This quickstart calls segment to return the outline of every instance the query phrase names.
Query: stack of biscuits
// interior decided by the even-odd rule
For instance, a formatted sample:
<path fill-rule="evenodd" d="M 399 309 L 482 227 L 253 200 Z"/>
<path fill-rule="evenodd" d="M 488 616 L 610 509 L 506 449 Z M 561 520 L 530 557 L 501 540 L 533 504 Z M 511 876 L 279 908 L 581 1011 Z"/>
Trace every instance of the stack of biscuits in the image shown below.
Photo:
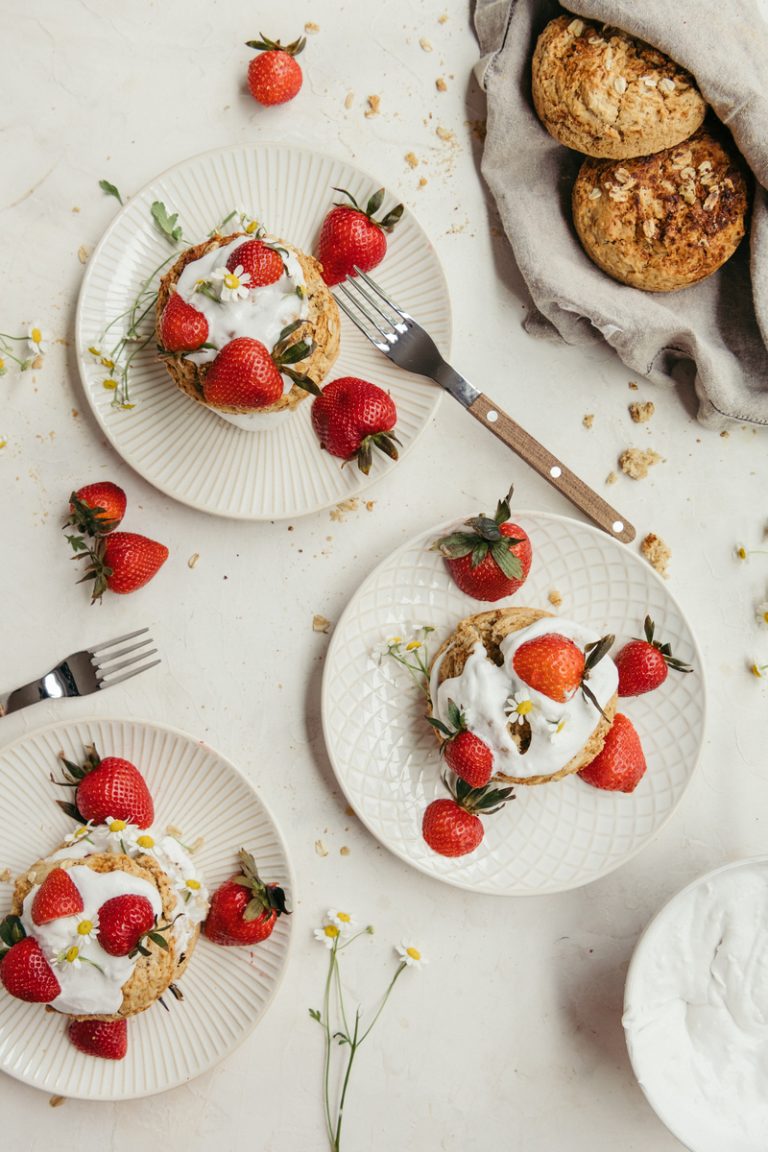
<path fill-rule="evenodd" d="M 574 226 L 586 253 L 602 270 L 618 281 L 650 292 L 669 292 L 692 285 L 713 273 L 734 253 L 745 232 L 747 190 L 744 165 L 729 136 L 716 123 L 705 122 L 707 107 L 691 75 L 654 48 L 617 30 L 564 14 L 550 22 L 539 37 L 532 61 L 532 92 L 536 112 L 547 130 L 560 143 L 585 155 L 571 195 Z"/>

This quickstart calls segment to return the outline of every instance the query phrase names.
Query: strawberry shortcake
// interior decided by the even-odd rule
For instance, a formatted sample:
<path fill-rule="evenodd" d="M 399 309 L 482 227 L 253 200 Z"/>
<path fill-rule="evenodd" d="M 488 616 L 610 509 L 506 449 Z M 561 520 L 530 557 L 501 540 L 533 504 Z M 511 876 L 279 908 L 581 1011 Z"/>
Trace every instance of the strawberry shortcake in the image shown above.
<path fill-rule="evenodd" d="M 259 233 L 237 232 L 225 236 L 217 235 L 184 251 L 160 282 L 156 311 L 156 336 L 167 370 L 177 386 L 193 399 L 244 428 L 261 429 L 270 425 L 263 416 L 285 415 L 297 407 L 310 391 L 316 393 L 338 355 L 340 328 L 338 308 L 321 275 L 321 267 L 316 260 L 289 243 Z"/>
<path fill-rule="evenodd" d="M 458 730 L 473 733 L 473 741 L 463 740 L 476 758 L 481 745 L 491 756 L 490 773 L 498 780 L 521 785 L 542 784 L 579 771 L 597 756 L 612 725 L 617 703 L 618 671 L 608 652 L 614 637 L 603 637 L 586 627 L 532 608 L 514 607 L 483 612 L 463 619 L 437 652 L 430 667 L 430 720 L 442 745 L 457 738 Z"/>

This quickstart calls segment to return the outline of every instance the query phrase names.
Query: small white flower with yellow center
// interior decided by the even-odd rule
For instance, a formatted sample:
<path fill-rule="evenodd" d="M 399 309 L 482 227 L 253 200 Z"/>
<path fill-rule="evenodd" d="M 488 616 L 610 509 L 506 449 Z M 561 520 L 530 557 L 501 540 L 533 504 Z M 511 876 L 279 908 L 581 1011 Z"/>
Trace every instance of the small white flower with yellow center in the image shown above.
<path fill-rule="evenodd" d="M 233 302 L 247 298 L 251 279 L 250 273 L 245 272 L 242 265 L 237 265 L 233 271 L 224 266 L 215 269 L 211 275 L 212 283 L 220 285 L 219 292 L 219 297 L 222 302 Z"/>
<path fill-rule="evenodd" d="M 756 619 L 758 623 L 764 626 L 768 626 L 768 601 L 764 601 L 756 605 L 755 612 Z"/>
<path fill-rule="evenodd" d="M 241 229 L 249 235 L 260 234 L 262 231 L 259 221 L 251 216 L 244 207 L 238 207 L 236 213 L 239 219 Z"/>
<path fill-rule="evenodd" d="M 427 958 L 422 954 L 420 950 L 413 945 L 403 941 L 396 946 L 396 950 L 402 962 L 407 966 L 419 969 L 429 962 Z"/>
<path fill-rule="evenodd" d="M 110 833 L 116 834 L 125 832 L 130 826 L 127 821 L 109 816 L 108 816 L 105 822 L 107 828 Z"/>
<path fill-rule="evenodd" d="M 517 724 L 521 724 L 528 719 L 535 709 L 534 703 L 529 696 L 524 690 L 519 690 L 511 695 L 507 700 L 504 707 L 505 713 L 510 723 Z"/>
<path fill-rule="evenodd" d="M 324 945 L 327 949 L 332 949 L 342 936 L 341 930 L 335 923 L 327 923 L 321 927 L 314 929 L 314 938 Z"/>
<path fill-rule="evenodd" d="M 7 367 L 6 362 L 4 358 L 0 357 L 0 376 L 4 376 L 7 372 Z"/>
<path fill-rule="evenodd" d="M 750 667 L 751 674 L 759 679 L 764 679 L 768 678 L 768 664 L 763 665 L 759 665 L 755 661 Z"/>
<path fill-rule="evenodd" d="M 79 968 L 82 962 L 81 951 L 78 945 L 73 945 L 68 948 L 55 955 L 51 958 L 51 962 L 55 965 L 63 967 L 69 965 L 74 968 Z"/>
<path fill-rule="evenodd" d="M 95 939 L 99 928 L 98 916 L 95 914 L 93 918 L 80 918 L 77 925 L 76 932 L 80 946 L 84 945 L 87 940 Z"/>
<path fill-rule="evenodd" d="M 81 840 L 90 839 L 91 832 L 93 831 L 93 822 L 89 820 L 86 824 L 82 824 L 77 827 L 69 834 L 65 838 L 65 843 L 76 843 Z"/>
<path fill-rule="evenodd" d="M 556 743 L 567 726 L 567 716 L 563 715 L 557 720 L 548 721 L 549 729 L 549 739 L 550 743 Z"/>
<path fill-rule="evenodd" d="M 47 346 L 50 339 L 49 335 L 42 327 L 39 323 L 35 322 L 29 326 L 27 333 L 28 346 L 31 352 L 37 355 L 43 355 L 47 350 Z"/>
<path fill-rule="evenodd" d="M 341 936 L 346 937 L 357 927 L 356 922 L 350 914 L 344 911 L 332 909 L 327 912 L 326 919 L 326 924 L 334 925 L 338 929 Z"/>
<path fill-rule="evenodd" d="M 387 638 L 376 644 L 371 650 L 371 658 L 376 664 L 381 664 L 382 659 L 394 649 L 399 647 L 403 642 L 403 637 L 396 635 Z"/>

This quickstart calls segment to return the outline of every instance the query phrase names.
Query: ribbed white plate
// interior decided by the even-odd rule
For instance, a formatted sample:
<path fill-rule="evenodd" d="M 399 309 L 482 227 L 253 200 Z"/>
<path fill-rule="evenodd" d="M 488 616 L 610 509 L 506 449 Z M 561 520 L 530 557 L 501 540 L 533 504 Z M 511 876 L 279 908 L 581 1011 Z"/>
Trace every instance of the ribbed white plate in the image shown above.
<path fill-rule="evenodd" d="M 657 636 L 671 643 L 675 655 L 694 664 L 694 674 L 671 673 L 663 686 L 653 693 L 619 702 L 639 731 L 649 768 L 633 795 L 599 791 L 573 776 L 550 784 L 516 788 L 516 797 L 501 812 L 484 820 L 485 838 L 477 850 L 453 861 L 434 854 L 421 839 L 421 819 L 429 801 L 444 794 L 436 742 L 424 717 L 423 699 L 407 671 L 388 658 L 379 667 L 369 656 L 375 644 L 416 624 L 435 626 L 430 649 L 433 654 L 462 617 L 493 607 L 465 596 L 452 581 L 439 554 L 428 547 L 457 523 L 437 525 L 395 551 L 362 583 L 335 628 L 324 670 L 322 708 L 325 738 L 334 770 L 350 803 L 373 834 L 393 852 L 422 871 L 454 885 L 486 893 L 512 895 L 552 893 L 588 883 L 618 867 L 647 843 L 675 810 L 691 778 L 703 740 L 705 700 L 701 655 L 682 611 L 663 582 L 644 561 L 603 532 L 562 516 L 514 511 L 514 518 L 530 535 L 535 556 L 528 580 L 516 596 L 497 605 L 519 604 L 555 612 L 546 596 L 553 587 L 563 596 L 559 615 L 617 635 L 617 645 L 641 631 L 647 613 L 657 623 Z"/>
<path fill-rule="evenodd" d="M 130 307 L 143 280 L 170 254 L 169 245 L 153 225 L 149 206 L 158 199 L 178 215 L 189 244 L 201 241 L 233 208 L 244 209 L 273 233 L 311 253 L 325 214 L 338 196 L 333 187 L 347 188 L 360 202 L 384 183 L 341 160 L 285 144 L 236 145 L 200 155 L 167 170 L 134 196 L 118 215 L 90 258 L 80 294 L 76 322 L 78 360 L 85 394 L 99 423 L 116 450 L 143 477 L 170 496 L 209 513 L 252 520 L 285 518 L 313 512 L 355 495 L 395 465 L 380 452 L 368 478 L 320 450 L 310 424 L 311 399 L 305 400 L 291 418 L 269 432 L 244 432 L 184 395 L 172 382 L 151 344 L 133 363 L 130 412 L 112 407 L 114 394 L 103 389 L 104 372 L 87 352 L 110 322 Z M 425 325 L 446 357 L 450 350 L 450 310 L 446 283 L 434 248 L 408 210 L 388 238 L 388 255 L 374 274 L 386 293 Z M 435 385 L 397 369 L 342 315 L 341 352 L 330 376 L 361 375 L 391 392 L 398 410 L 397 432 L 405 455 L 435 412 L 442 391 Z M 384 207 L 394 206 L 395 197 L 388 194 Z"/>
<path fill-rule="evenodd" d="M 290 908 L 294 905 L 292 876 L 284 844 L 268 810 L 247 780 L 231 764 L 198 739 L 163 726 L 135 721 L 99 719 L 51 726 L 27 735 L 0 751 L 0 794 L 4 816 L 0 865 L 16 875 L 57 846 L 74 825 L 54 802 L 66 792 L 50 783 L 49 774 L 58 772 L 58 752 L 79 761 L 85 744 L 93 741 L 102 755 L 121 755 L 136 764 L 145 776 L 155 803 L 157 827 L 175 825 L 192 841 L 201 836 L 205 842 L 195 857 L 211 891 L 236 870 L 238 850 L 243 846 L 253 853 L 263 878 L 285 887 Z M 68 1097 L 114 1100 L 152 1094 L 186 1082 L 215 1064 L 249 1035 L 276 992 L 288 958 L 291 918 L 281 916 L 270 938 L 252 949 L 216 946 L 201 937 L 180 985 L 185 1001 L 165 997 L 168 1013 L 158 1004 L 128 1021 L 128 1056 L 117 1063 L 80 1054 L 66 1038 L 65 1018 L 10 997 L 0 985 L 0 1070 L 40 1089 Z M 0 883 L 0 918 L 10 910 L 11 885 Z"/>

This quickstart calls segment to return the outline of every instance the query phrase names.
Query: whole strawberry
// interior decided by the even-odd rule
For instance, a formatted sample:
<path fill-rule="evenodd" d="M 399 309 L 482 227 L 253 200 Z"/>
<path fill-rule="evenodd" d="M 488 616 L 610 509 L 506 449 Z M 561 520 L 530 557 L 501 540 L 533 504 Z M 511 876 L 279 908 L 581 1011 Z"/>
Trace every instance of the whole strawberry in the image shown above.
<path fill-rule="evenodd" d="M 603 749 L 591 763 L 579 771 L 578 775 L 586 782 L 600 789 L 629 793 L 634 791 L 646 770 L 646 763 L 639 737 L 631 722 L 625 715 L 617 713 L 606 737 Z"/>
<path fill-rule="evenodd" d="M 499 811 L 514 792 L 511 788 L 473 788 L 463 780 L 457 779 L 453 787 L 444 780 L 451 793 L 451 799 L 444 798 L 432 801 L 425 810 L 422 821 L 422 836 L 431 849 L 444 857 L 457 857 L 469 854 L 478 847 L 484 837 L 484 829 L 478 813 L 488 815 Z"/>
<path fill-rule="evenodd" d="M 661 685 L 667 678 L 669 668 L 683 672 L 692 672 L 692 668 L 672 655 L 670 645 L 661 643 L 653 638 L 655 626 L 650 616 L 646 616 L 644 623 L 645 639 L 635 639 L 630 641 L 620 650 L 615 659 L 619 674 L 618 695 L 622 697 L 639 695 L 653 690 Z"/>
<path fill-rule="evenodd" d="M 0 979 L 9 994 L 20 1000 L 37 1003 L 50 1003 L 60 994 L 61 988 L 58 980 L 36 940 L 31 937 L 24 936 L 0 955 Z"/>
<path fill-rule="evenodd" d="M 465 521 L 467 530 L 459 530 L 437 540 L 432 547 L 444 556 L 446 565 L 454 581 L 462 591 L 476 599 L 491 602 L 511 595 L 526 581 L 532 561 L 532 545 L 525 530 L 510 520 L 510 504 L 513 492 L 511 487 L 506 497 L 499 502 L 493 519 L 482 514 Z"/>
<path fill-rule="evenodd" d="M 238 855 L 242 871 L 223 883 L 213 894 L 208 915 L 203 930 L 207 938 L 214 943 L 225 946 L 250 945 L 261 942 L 270 936 L 280 915 L 289 913 L 285 905 L 285 894 L 282 888 L 273 884 L 264 884 L 260 879 L 253 856 L 242 849 Z"/>
<path fill-rule="evenodd" d="M 252 59 L 249 64 L 247 77 L 249 90 L 256 101 L 266 107 L 287 102 L 294 98 L 301 88 L 303 80 L 302 70 L 295 57 L 302 51 L 306 43 L 306 38 L 302 37 L 283 47 L 279 40 L 273 41 L 261 34 L 261 39 L 246 42 L 247 46 L 261 53 Z"/>
<path fill-rule="evenodd" d="M 579 689 L 598 711 L 605 715 L 587 682 L 593 669 L 607 654 L 615 639 L 613 635 L 607 635 L 581 649 L 569 638 L 557 632 L 548 632 L 526 641 L 515 651 L 512 662 L 514 672 L 528 687 L 560 703 L 567 702 Z"/>
<path fill-rule="evenodd" d="M 155 915 L 150 901 L 139 894 L 124 894 L 113 897 L 100 906 L 98 913 L 99 927 L 97 939 L 104 951 L 113 956 L 127 956 L 138 950 L 141 939 L 149 934 L 153 940 L 159 935 L 151 931 L 155 924 Z M 167 948 L 167 944 L 161 935 L 162 948 Z"/>
<path fill-rule="evenodd" d="M 109 819 L 135 824 L 142 828 L 150 827 L 154 818 L 154 805 L 145 780 L 135 765 L 123 758 L 112 756 L 101 759 L 93 744 L 85 748 L 84 762 L 81 766 L 62 758 L 67 783 L 75 785 L 75 806 L 63 801 L 58 802 L 65 812 L 83 823 L 90 821 L 96 824 L 103 824 Z"/>
<path fill-rule="evenodd" d="M 82 896 L 65 869 L 55 868 L 46 876 L 34 897 L 31 910 L 31 917 L 34 924 L 40 926 L 51 922 L 59 918 L 75 915 L 83 911 L 84 906 Z"/>
<path fill-rule="evenodd" d="M 126 494 L 122 488 L 110 481 L 100 481 L 80 488 L 70 494 L 69 515 L 64 527 L 73 526 L 79 531 L 94 536 L 108 534 L 118 527 L 125 513 L 127 502 Z"/>
<path fill-rule="evenodd" d="M 249 289 L 270 285 L 280 279 L 285 270 L 282 257 L 276 248 L 259 239 L 251 239 L 240 244 L 227 258 L 226 267 L 233 272 L 238 266 L 250 276 Z"/>
<path fill-rule="evenodd" d="M 473 732 L 468 729 L 464 714 L 452 700 L 448 700 L 449 726 L 433 716 L 429 718 L 429 723 L 445 737 L 439 749 L 448 767 L 461 779 L 472 788 L 481 788 L 488 784 L 492 776 L 494 759 L 492 749 Z"/>
<path fill-rule="evenodd" d="M 397 417 L 396 407 L 390 395 L 374 384 L 356 377 L 341 377 L 327 384 L 313 402 L 311 416 L 313 428 L 323 449 L 347 462 L 356 459 L 358 467 L 366 475 L 371 471 L 374 445 L 394 460 L 398 460 L 397 439 L 394 434 Z"/>
<path fill-rule="evenodd" d="M 126 532 L 115 532 L 104 539 L 98 540 L 94 548 L 84 553 L 90 563 L 81 581 L 93 580 L 92 603 L 100 600 L 107 589 L 118 594 L 127 594 L 138 590 L 149 582 L 168 558 L 169 552 L 166 546 L 143 535 Z"/>
<path fill-rule="evenodd" d="M 323 279 L 328 286 L 341 282 L 348 276 L 354 276 L 356 267 L 366 273 L 380 264 L 387 251 L 386 233 L 391 231 L 403 214 L 404 208 L 401 203 L 392 209 L 379 221 L 374 218 L 384 201 L 385 191 L 383 187 L 371 195 L 365 208 L 360 207 L 351 193 L 341 188 L 333 189 L 348 198 L 349 203 L 336 203 L 327 215 L 322 225 L 317 248 L 317 257 L 322 266 Z"/>
<path fill-rule="evenodd" d="M 174 292 L 167 301 L 160 318 L 158 333 L 160 343 L 167 352 L 185 352 L 197 350 L 208 340 L 209 326 L 206 316 L 183 299 L 178 292 Z"/>
<path fill-rule="evenodd" d="M 120 1060 L 124 1058 L 127 1052 L 127 1021 L 123 1019 L 115 1021 L 109 1021 L 89 1019 L 83 1020 L 72 1019 L 68 1026 L 68 1035 L 72 1044 L 83 1053 L 105 1059 Z"/>
<path fill-rule="evenodd" d="M 312 346 L 303 340 L 289 344 L 290 337 L 299 325 L 300 321 L 284 329 L 272 353 L 259 341 L 249 337 L 238 337 L 223 347 L 207 369 L 203 383 L 203 394 L 205 402 L 213 407 L 233 408 L 245 413 L 271 407 L 283 394 L 282 373 L 308 391 L 319 392 L 317 386 L 305 375 L 295 371 L 292 365 L 306 358 L 312 352 Z"/>

